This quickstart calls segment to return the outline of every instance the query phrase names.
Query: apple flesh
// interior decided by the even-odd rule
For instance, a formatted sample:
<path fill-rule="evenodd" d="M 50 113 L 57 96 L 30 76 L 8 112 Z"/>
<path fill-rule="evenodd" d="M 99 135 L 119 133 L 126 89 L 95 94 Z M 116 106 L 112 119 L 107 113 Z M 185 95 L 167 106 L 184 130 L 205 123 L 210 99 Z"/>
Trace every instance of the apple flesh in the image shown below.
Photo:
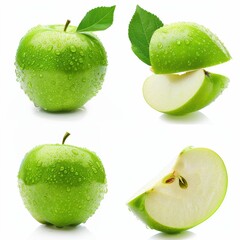
<path fill-rule="evenodd" d="M 196 111 L 206 106 L 216 99 L 227 86 L 228 82 L 228 78 L 221 75 L 208 72 L 202 69 L 194 71 L 189 72 L 180 75 L 176 74 L 160 75 L 155 74 L 146 79 L 143 86 L 143 95 L 146 101 L 151 107 L 160 112 L 175 115 L 181 115 Z"/>
<path fill-rule="evenodd" d="M 219 207 L 223 201 L 227 190 L 228 178 L 226 169 L 223 161 L 218 154 L 208 148 L 187 148 L 181 152 L 174 167 L 167 175 L 162 177 L 148 187 L 144 189 L 128 203 L 129 208 L 145 223 L 151 228 L 168 233 L 175 233 L 183 231 L 193 227 L 201 223 L 210 217 Z"/>
<path fill-rule="evenodd" d="M 27 153 L 21 165 L 18 176 L 18 184 L 22 198 L 26 207 L 34 218 L 41 223 L 46 224 L 52 224 L 58 227 L 62 227 L 72 225 L 77 225 L 86 222 L 88 218 L 94 214 L 105 194 L 107 189 L 106 176 L 102 163 L 95 153 L 85 149 L 69 145 L 51 144 L 37 146 L 28 153 Z"/>
<path fill-rule="evenodd" d="M 179 22 L 163 26 L 155 31 L 151 39 L 149 49 L 151 66 L 154 72 L 158 74 L 165 74 L 182 72 L 204 68 L 226 62 L 231 58 L 229 53 L 217 36 L 204 27 L 195 23 Z"/>
<path fill-rule="evenodd" d="M 107 63 L 107 58 L 105 50 L 99 39 L 93 34 L 76 32 L 76 27 L 70 25 L 65 32 L 64 25 L 51 25 L 49 26 L 38 26 L 32 29 L 21 39 L 16 56 L 16 71 L 17 79 L 20 83 L 22 88 L 35 105 L 47 111 L 53 112 L 70 111 L 75 110 L 81 107 L 101 89 L 106 71 Z"/>

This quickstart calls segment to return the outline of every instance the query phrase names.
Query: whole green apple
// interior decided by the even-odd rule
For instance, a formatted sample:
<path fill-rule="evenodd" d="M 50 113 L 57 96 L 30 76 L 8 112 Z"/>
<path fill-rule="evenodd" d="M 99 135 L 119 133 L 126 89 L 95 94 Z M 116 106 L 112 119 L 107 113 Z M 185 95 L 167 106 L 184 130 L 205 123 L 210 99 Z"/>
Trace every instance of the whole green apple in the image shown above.
<path fill-rule="evenodd" d="M 168 173 L 161 176 L 140 191 L 128 204 L 129 208 L 146 224 L 151 228 L 168 233 L 177 233 L 191 228 L 203 222 L 215 213 L 220 206 L 224 199 L 227 191 L 228 181 L 227 171 L 223 161 L 218 154 L 211 150 L 206 148 L 194 148 L 190 147 L 183 150 L 179 155 L 175 165 Z"/>
<path fill-rule="evenodd" d="M 76 110 L 81 107 L 101 89 L 106 71 L 107 63 L 107 57 L 103 46 L 99 39 L 92 33 L 84 33 L 78 32 L 76 27 L 67 25 L 61 25 L 37 26 L 33 28 L 21 39 L 16 55 L 16 71 L 17 79 L 20 83 L 22 88 L 35 105 L 47 111 L 53 112 L 68 111 Z"/>
<path fill-rule="evenodd" d="M 27 153 L 21 164 L 18 176 L 18 182 L 21 195 L 26 207 L 34 218 L 41 223 L 46 224 L 52 224 L 58 227 L 62 227 L 70 225 L 77 225 L 86 222 L 87 219 L 94 214 L 105 194 L 107 189 L 106 177 L 104 168 L 100 160 L 97 155 L 89 150 L 69 145 L 64 145 L 64 139 L 63 144 L 51 144 L 41 145 L 36 147 Z M 65 138 L 69 135 L 67 134 Z"/>
<path fill-rule="evenodd" d="M 215 35 L 203 26 L 195 23 L 183 22 L 178 22 L 171 24 L 162 26 L 154 32 L 151 38 L 149 49 L 150 60 L 153 71 L 158 74 L 165 74 L 182 72 L 204 68 L 223 63 L 231 59 L 230 54 L 216 35 Z"/>

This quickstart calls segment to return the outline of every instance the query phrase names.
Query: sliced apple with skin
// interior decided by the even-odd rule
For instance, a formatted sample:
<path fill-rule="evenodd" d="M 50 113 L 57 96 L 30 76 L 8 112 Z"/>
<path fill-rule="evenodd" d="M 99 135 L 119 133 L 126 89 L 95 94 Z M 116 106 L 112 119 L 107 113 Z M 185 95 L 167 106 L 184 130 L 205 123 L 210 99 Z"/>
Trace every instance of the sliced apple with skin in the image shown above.
<path fill-rule="evenodd" d="M 190 148 L 185 149 L 180 153 L 175 165 L 168 175 L 162 177 L 156 182 L 146 189 L 145 188 L 135 197 L 128 203 L 129 209 L 133 212 L 146 224 L 153 229 L 169 233 L 177 233 L 191 228 L 201 223 L 210 217 L 219 207 L 223 201 L 227 190 L 228 178 L 226 169 L 223 161 L 218 154 L 211 150 L 206 148 Z"/>
<path fill-rule="evenodd" d="M 151 38 L 149 49 L 150 60 L 154 73 L 161 74 L 165 74 L 181 72 L 209 67 L 229 61 L 231 57 L 228 51 L 218 37 L 205 27 L 196 23 L 184 22 L 177 22 L 161 27 L 154 32 Z"/>
<path fill-rule="evenodd" d="M 196 111 L 206 106 L 216 99 L 227 86 L 229 81 L 227 77 L 221 75 L 208 72 L 202 69 L 194 71 L 188 72 L 184 74 L 178 75 L 180 74 L 157 75 L 155 74 L 146 79 L 143 85 L 143 95 L 146 101 L 151 107 L 160 112 L 175 115 L 181 115 Z"/>

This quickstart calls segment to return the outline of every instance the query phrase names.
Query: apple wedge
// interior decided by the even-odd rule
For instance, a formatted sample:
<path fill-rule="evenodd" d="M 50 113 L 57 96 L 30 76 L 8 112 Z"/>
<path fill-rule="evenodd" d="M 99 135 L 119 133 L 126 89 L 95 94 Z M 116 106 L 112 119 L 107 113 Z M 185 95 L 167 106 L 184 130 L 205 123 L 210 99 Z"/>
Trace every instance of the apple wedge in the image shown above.
<path fill-rule="evenodd" d="M 211 150 L 206 148 L 194 148 L 190 147 L 183 150 L 179 155 L 175 165 L 171 171 L 166 176 L 160 177 L 157 182 L 153 183 L 150 187 L 144 189 L 128 203 L 129 209 L 137 215 L 143 222 L 147 224 L 150 228 L 169 233 L 175 233 L 183 231 L 193 227 L 201 223 L 210 217 L 219 207 L 223 201 L 227 190 L 228 180 L 227 172 L 223 161 L 218 154 Z"/>
<path fill-rule="evenodd" d="M 175 115 L 181 115 L 196 111 L 206 106 L 216 99 L 227 86 L 229 81 L 227 77 L 221 75 L 208 72 L 202 69 L 193 71 L 182 74 L 181 75 L 177 74 L 157 75 L 155 74 L 146 79 L 143 85 L 143 95 L 146 101 L 151 107 L 160 112 Z"/>
<path fill-rule="evenodd" d="M 228 51 L 218 37 L 205 27 L 196 23 L 184 22 L 177 22 L 179 23 L 174 23 L 161 27 L 154 32 L 151 38 L 149 49 L 150 60 L 153 71 L 158 74 L 165 74 L 181 72 L 209 67 L 229 61 L 231 57 Z"/>

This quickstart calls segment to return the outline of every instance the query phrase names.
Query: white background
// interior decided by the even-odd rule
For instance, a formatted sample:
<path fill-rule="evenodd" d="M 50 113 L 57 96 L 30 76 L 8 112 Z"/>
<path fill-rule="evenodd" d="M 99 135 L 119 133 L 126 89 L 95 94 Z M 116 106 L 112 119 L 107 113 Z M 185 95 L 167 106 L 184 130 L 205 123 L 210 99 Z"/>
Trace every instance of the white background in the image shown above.
<path fill-rule="evenodd" d="M 148 1 L 144 0 L 93 1 L 75 0 L 62 1 L 56 0 L 25 0 L 17 1 L 10 0 L 0 2 L 0 107 L 1 111 L 0 150 L 0 239 L 38 240 L 59 239 L 131 239 L 146 240 L 169 239 L 225 239 L 230 236 L 237 236 L 240 224 L 237 217 L 240 213 L 240 184 L 239 171 L 240 167 L 239 150 L 240 117 L 239 113 L 240 91 L 240 78 L 239 74 L 240 50 L 239 44 L 240 40 L 239 28 L 240 14 L 235 0 L 203 0 L 199 1 L 181 0 Z M 230 79 L 230 85 L 215 102 L 201 111 L 182 117 L 171 117 L 157 112 L 149 107 L 143 99 L 141 90 L 144 79 L 150 75 L 149 67 L 136 58 L 131 49 L 127 34 L 128 24 L 135 10 L 136 4 L 159 16 L 164 23 L 183 21 L 192 21 L 206 26 L 219 36 L 230 52 L 233 59 L 229 62 L 219 66 L 211 67 L 210 71 L 227 75 Z M 109 65 L 103 88 L 99 94 L 86 104 L 83 109 L 69 114 L 50 114 L 35 108 L 25 95 L 16 81 L 14 68 L 15 54 L 20 39 L 29 29 L 39 24 L 65 24 L 67 19 L 71 19 L 73 25 L 77 25 L 88 10 L 101 5 L 109 6 L 117 4 L 114 25 L 107 30 L 98 33 L 108 53 Z M 72 132 L 66 143 L 87 148 L 96 152 L 101 158 L 107 173 L 109 190 L 96 214 L 83 225 L 70 229 L 56 229 L 44 226 L 35 221 L 24 207 L 17 186 L 17 173 L 24 154 L 37 145 L 47 143 L 60 143 L 65 131 Z M 129 212 L 126 203 L 133 194 L 156 175 L 177 156 L 180 151 L 189 145 L 212 148 L 224 159 L 229 175 L 229 185 L 227 195 L 221 207 L 210 219 L 198 226 L 178 235 L 169 235 L 148 229 Z"/>

